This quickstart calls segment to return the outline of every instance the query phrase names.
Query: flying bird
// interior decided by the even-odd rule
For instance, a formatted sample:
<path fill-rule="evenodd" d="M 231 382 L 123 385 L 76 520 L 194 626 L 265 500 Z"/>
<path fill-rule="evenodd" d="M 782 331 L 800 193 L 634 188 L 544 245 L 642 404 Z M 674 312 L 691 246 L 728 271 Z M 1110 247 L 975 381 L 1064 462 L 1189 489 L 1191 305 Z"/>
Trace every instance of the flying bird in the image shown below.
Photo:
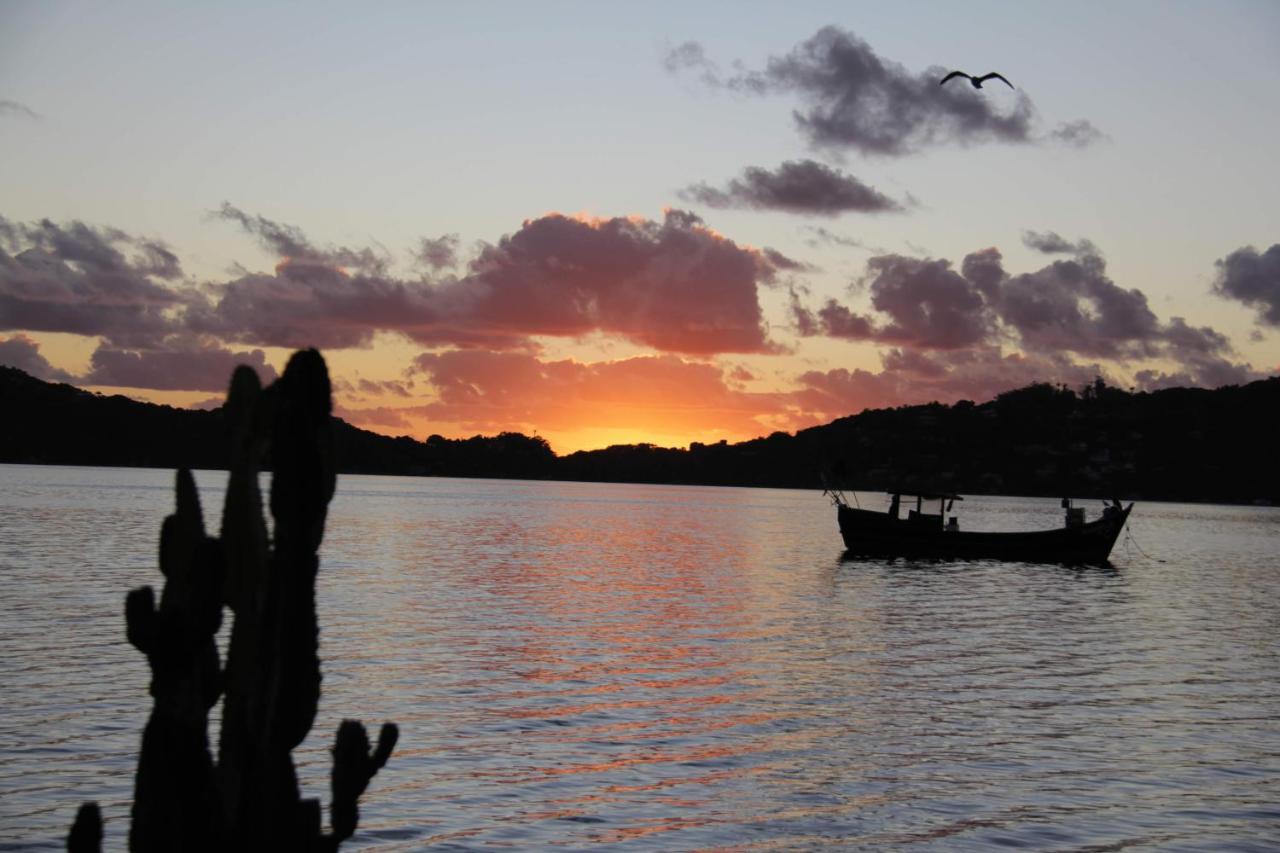
<path fill-rule="evenodd" d="M 975 77 L 961 71 L 952 71 L 941 80 L 939 86 L 956 77 L 962 77 L 968 79 L 973 87 L 981 90 L 983 82 L 994 78 L 1006 83 L 1010 88 L 1014 88 L 1008 80 L 1000 74 L 995 72 L 988 73 L 979 77 Z"/>

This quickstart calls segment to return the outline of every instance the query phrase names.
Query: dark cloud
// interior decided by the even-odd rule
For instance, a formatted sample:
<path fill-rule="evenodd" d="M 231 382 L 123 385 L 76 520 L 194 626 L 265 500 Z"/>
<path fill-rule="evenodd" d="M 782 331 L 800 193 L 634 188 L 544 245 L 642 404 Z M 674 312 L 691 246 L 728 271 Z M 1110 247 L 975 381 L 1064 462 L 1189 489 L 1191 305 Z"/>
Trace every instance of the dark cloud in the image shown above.
<path fill-rule="evenodd" d="M 819 226 L 803 225 L 801 230 L 811 235 L 805 242 L 812 248 L 827 245 L 833 245 L 851 248 L 856 248 L 874 252 L 878 254 L 885 254 L 883 250 L 868 246 L 862 242 L 854 238 L 834 233 L 827 229 Z"/>
<path fill-rule="evenodd" d="M 636 217 L 590 220 L 553 214 L 526 221 L 519 230 L 493 244 L 483 244 L 463 275 L 414 280 L 338 268 L 336 253 L 316 251 L 299 232 L 247 217 L 248 226 L 276 245 L 303 253 L 278 265 L 274 274 L 251 274 L 211 288 L 213 302 L 187 310 L 185 318 L 192 331 L 255 345 L 345 347 L 368 345 L 377 331 L 401 332 L 419 343 L 497 349 L 529 348 L 531 336 L 579 337 L 594 332 L 616 334 L 660 350 L 689 353 L 771 352 L 756 290 L 796 264 L 788 259 L 740 246 L 709 229 L 692 213 L 670 209 L 660 222 Z"/>
<path fill-rule="evenodd" d="M 291 259 L 279 263 L 274 274 L 250 274 L 209 288 L 211 303 L 189 309 L 184 316 L 187 327 L 194 332 L 246 344 L 298 348 L 313 346 L 333 349 L 369 346 L 378 330 L 405 330 L 432 313 L 427 303 L 432 290 L 424 283 L 378 276 L 352 275 L 325 263 Z"/>
<path fill-rule="evenodd" d="M 989 303 L 998 298 L 999 288 L 1005 277 L 1002 255 L 997 248 L 992 247 L 970 253 L 962 260 L 961 273 L 965 280 L 973 284 Z"/>
<path fill-rule="evenodd" d="M 920 347 L 949 349 L 973 345 L 987 339 L 992 326 L 982 296 L 944 260 L 926 260 L 890 255 L 871 258 L 867 265 L 872 306 L 891 320 L 877 334 L 878 340 Z"/>
<path fill-rule="evenodd" d="M 824 336 L 894 345 L 885 367 L 903 375 L 932 376 L 927 363 L 946 359 L 949 370 L 963 372 L 974 353 L 984 353 L 981 369 L 1003 368 L 1005 377 L 1013 367 L 1052 367 L 1054 372 L 1028 381 L 1046 381 L 1072 372 L 1075 357 L 1113 359 L 1122 362 L 1156 360 L 1176 366 L 1171 373 L 1147 368 L 1137 374 L 1140 386 L 1237 384 L 1261 377 L 1249 364 L 1238 362 L 1227 337 L 1209 326 L 1194 327 L 1178 316 L 1163 324 L 1152 311 L 1142 291 L 1118 287 L 1106 274 L 1105 262 L 1088 241 L 1071 244 L 1050 233 L 1028 240 L 1054 251 L 1073 250 L 1078 257 L 1057 261 L 1034 272 L 1010 276 L 1005 272 L 1000 252 L 992 247 L 967 255 L 957 275 L 947 262 L 890 255 L 870 258 L 865 278 L 873 311 L 863 314 L 830 298 L 817 311 L 806 306 L 793 288 L 790 301 L 791 320 L 800 336 Z M 990 354 L 1009 342 L 1025 351 L 1019 360 L 992 360 Z M 871 394 L 871 382 L 884 393 L 885 378 L 845 377 L 841 382 L 863 382 L 862 392 Z"/>
<path fill-rule="evenodd" d="M 216 218 L 236 223 L 247 233 L 257 238 L 264 249 L 289 261 L 351 270 L 368 275 L 385 275 L 390 268 L 391 258 L 384 252 L 377 252 L 368 247 L 353 249 L 342 247 L 319 248 L 311 244 L 299 228 L 271 220 L 259 215 L 249 215 L 225 201 L 220 209 L 211 214 Z"/>
<path fill-rule="evenodd" d="M 732 179 L 722 190 L 703 183 L 690 186 L 679 193 L 684 200 L 705 204 L 714 208 L 745 208 L 778 211 L 804 215 L 835 216 L 849 212 L 871 213 L 903 210 L 901 204 L 851 175 L 818 162 L 806 160 L 784 162 L 775 172 L 759 167 L 747 167 L 740 178 Z"/>
<path fill-rule="evenodd" d="M 30 108 L 18 102 L 11 100 L 0 100 L 0 116 L 13 116 L 33 120 L 38 120 L 42 117 Z"/>
<path fill-rule="evenodd" d="M 217 344 L 192 340 L 171 340 L 161 347 L 145 349 L 123 349 L 102 345 L 93 352 L 89 372 L 79 379 L 82 384 L 163 390 L 186 390 L 221 391 L 227 388 L 230 376 L 238 365 L 248 365 L 256 371 L 265 384 L 277 378 L 276 371 L 266 360 L 262 350 L 234 352 Z"/>
<path fill-rule="evenodd" d="M 764 247 L 762 252 L 766 259 L 776 270 L 784 272 L 813 272 L 816 268 L 809 264 L 793 259 L 774 248 Z"/>
<path fill-rule="evenodd" d="M 18 334 L 5 339 L 0 339 L 0 364 L 21 370 L 34 377 L 51 382 L 73 382 L 76 378 L 69 373 L 51 365 L 41 353 L 39 343 L 25 335 Z"/>
<path fill-rule="evenodd" d="M 1050 140 L 1068 146 L 1078 148 L 1084 148 L 1106 139 L 1106 135 L 1087 120 L 1080 119 L 1070 122 L 1066 122 L 1059 125 L 1048 135 Z"/>
<path fill-rule="evenodd" d="M 837 369 L 807 372 L 798 377 L 802 389 L 794 394 L 799 407 L 818 421 L 825 421 L 867 408 L 881 408 L 937 401 L 947 403 L 968 399 L 980 402 L 991 399 L 1002 392 L 1036 382 L 1049 382 L 1082 385 L 1107 374 L 1099 364 L 1078 364 L 1064 357 L 1003 352 L 999 347 L 981 346 L 963 350 L 926 353 L 909 350 L 891 350 L 883 355 L 881 371 Z"/>
<path fill-rule="evenodd" d="M 1075 245 L 1053 231 L 1041 232 L 1027 230 L 1022 233 L 1022 241 L 1027 247 L 1046 254 L 1063 253 L 1075 253 Z"/>
<path fill-rule="evenodd" d="M 130 236 L 118 230 L 94 228 L 76 221 L 62 226 L 45 220 L 33 224 L 10 223 L 0 218 L 0 232 L 11 255 L 0 250 L 0 330 L 50 331 L 103 336 L 117 344 L 125 346 L 152 341 L 179 330 L 175 317 L 184 308 L 201 299 L 195 291 L 170 287 L 162 282 L 180 278 L 183 273 L 176 257 L 160 242 Z"/>
<path fill-rule="evenodd" d="M 828 336 L 853 340 L 869 340 L 876 339 L 880 332 L 869 317 L 855 313 L 833 300 L 829 300 L 817 313 L 819 329 Z"/>
<path fill-rule="evenodd" d="M 785 55 L 770 58 L 762 70 L 745 71 L 723 78 L 696 42 L 685 43 L 668 54 L 665 65 L 672 71 L 699 70 L 703 80 L 709 84 L 754 94 L 784 93 L 797 95 L 805 105 L 792 114 L 799 128 L 813 146 L 831 149 L 854 149 L 864 154 L 898 156 L 943 143 L 972 144 L 991 141 L 1026 143 L 1038 141 L 1033 103 L 1023 92 L 995 94 L 963 85 L 939 86 L 946 69 L 932 67 L 921 73 L 911 73 L 899 64 L 879 57 L 865 41 L 840 28 L 828 25 Z M 1087 121 L 1077 121 L 1054 130 L 1048 138 L 1076 145 L 1086 144 L 1100 134 Z"/>
<path fill-rule="evenodd" d="M 1189 326 L 1182 317 L 1173 317 L 1163 331 L 1162 337 L 1167 344 L 1166 356 L 1178 365 L 1178 369 L 1168 373 L 1146 368 L 1135 373 L 1135 383 L 1141 390 L 1154 390 L 1167 387 L 1197 386 L 1215 388 L 1227 385 L 1239 385 L 1263 378 L 1267 375 L 1254 370 L 1250 364 L 1233 362 L 1227 357 L 1236 354 L 1226 335 L 1206 326 L 1196 327 Z"/>
<path fill-rule="evenodd" d="M 1075 242 L 1068 241 L 1054 231 L 1040 232 L 1025 230 L 1022 234 L 1022 241 L 1027 247 L 1045 254 L 1070 254 L 1101 257 L 1101 253 L 1091 241 L 1083 238 Z"/>
<path fill-rule="evenodd" d="M 1244 247 L 1229 254 L 1226 258 L 1216 261 L 1217 274 L 1213 287 L 1214 294 L 1238 301 L 1256 310 L 1258 322 L 1269 326 L 1280 327 L 1280 244 L 1275 244 L 1261 254 L 1252 246 Z"/>
<path fill-rule="evenodd" d="M 793 286 L 789 291 L 789 309 L 792 323 L 798 334 L 805 338 L 823 334 L 823 330 L 813 311 L 805 306 L 802 302 L 799 294 Z"/>
<path fill-rule="evenodd" d="M 695 70 L 700 71 L 702 80 L 709 85 L 719 84 L 720 80 L 718 72 L 714 64 L 706 57 L 704 49 L 699 43 L 692 41 L 687 41 L 668 51 L 663 60 L 664 68 L 670 73 L 678 73 Z"/>
<path fill-rule="evenodd" d="M 1144 294 L 1140 290 L 1119 288 L 1105 273 L 1105 263 L 1097 255 L 1086 255 L 1075 259 L 1057 261 L 1035 272 L 1011 277 L 1001 285 L 997 308 L 1007 328 L 1017 333 L 1024 347 L 1041 352 L 1069 351 L 1090 356 L 1109 358 L 1139 358 L 1155 355 L 1153 343 L 1161 339 L 1161 327 Z"/>
<path fill-rule="evenodd" d="M 1189 326 L 1183 317 L 1174 316 L 1164 330 L 1163 336 L 1174 352 L 1193 354 L 1208 355 L 1229 354 L 1233 352 L 1233 348 L 1225 335 L 1207 326 L 1197 327 Z"/>
<path fill-rule="evenodd" d="M 812 316 L 793 298 L 792 315 L 803 336 L 806 332 L 853 340 L 867 340 L 921 348 L 952 349 L 971 346 L 984 341 L 992 334 L 993 318 L 983 297 L 973 284 L 950 268 L 950 263 L 942 260 L 924 260 L 895 255 L 873 257 L 868 262 L 866 279 L 872 306 L 884 319 L 857 313 L 831 299 Z"/>
<path fill-rule="evenodd" d="M 427 238 L 421 238 L 415 256 L 417 261 L 428 270 L 433 272 L 454 267 L 457 262 L 457 251 L 459 244 L 459 237 L 455 234 L 447 234 L 435 239 Z"/>
<path fill-rule="evenodd" d="M 245 232 L 256 237 L 265 250 L 273 254 L 286 258 L 317 258 L 320 254 L 309 242 L 302 231 L 295 226 L 277 223 L 259 215 L 249 215 L 225 201 L 219 210 L 211 212 L 211 216 L 239 224 Z"/>

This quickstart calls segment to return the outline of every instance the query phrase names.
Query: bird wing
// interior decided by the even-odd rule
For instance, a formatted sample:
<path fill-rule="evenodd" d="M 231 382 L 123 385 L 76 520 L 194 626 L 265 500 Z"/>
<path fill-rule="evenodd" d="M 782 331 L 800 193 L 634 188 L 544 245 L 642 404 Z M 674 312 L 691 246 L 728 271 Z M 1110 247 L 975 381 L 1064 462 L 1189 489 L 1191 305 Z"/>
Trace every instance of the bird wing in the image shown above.
<path fill-rule="evenodd" d="M 939 85 L 941 85 L 956 77 L 963 77 L 972 80 L 973 78 L 969 75 L 961 71 L 952 71 L 945 76 L 940 82 Z"/>
<path fill-rule="evenodd" d="M 1014 88 L 1008 80 L 1000 74 L 995 72 L 991 72 L 978 78 L 979 82 L 984 82 L 990 79 L 998 79 L 1007 84 L 1010 88 Z"/>

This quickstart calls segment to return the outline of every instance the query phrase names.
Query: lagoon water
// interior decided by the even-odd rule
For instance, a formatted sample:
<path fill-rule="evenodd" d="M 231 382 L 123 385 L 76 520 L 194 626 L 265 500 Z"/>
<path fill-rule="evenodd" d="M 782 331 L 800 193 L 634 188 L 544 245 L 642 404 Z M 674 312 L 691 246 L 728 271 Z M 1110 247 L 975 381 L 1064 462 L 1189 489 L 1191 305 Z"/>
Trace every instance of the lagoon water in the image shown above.
<path fill-rule="evenodd" d="M 545 849 L 604 845 L 623 850 L 987 849 L 1004 845 L 1057 850 L 1264 850 L 1280 846 L 1280 509 L 1139 503 L 1109 567 L 843 560 L 833 510 L 819 493 L 780 490 L 342 476 L 330 513 L 318 586 L 324 689 L 316 725 L 297 757 L 306 794 L 328 800 L 328 745 L 343 717 L 400 723 L 400 746 L 361 800 L 361 830 L 344 850 Z M 0 849 L 60 848 L 79 802 L 96 798 L 107 820 L 107 849 L 123 848 L 137 745 L 149 708 L 147 663 L 124 639 L 122 601 L 129 588 L 162 581 L 155 566 L 159 524 L 172 507 L 171 471 L 0 465 Z M 1032 529 L 1061 523 L 1057 500 L 973 498 L 958 506 L 967 529 Z M 224 473 L 197 472 L 208 524 L 216 528 Z M 882 495 L 859 495 L 862 505 L 883 506 Z"/>

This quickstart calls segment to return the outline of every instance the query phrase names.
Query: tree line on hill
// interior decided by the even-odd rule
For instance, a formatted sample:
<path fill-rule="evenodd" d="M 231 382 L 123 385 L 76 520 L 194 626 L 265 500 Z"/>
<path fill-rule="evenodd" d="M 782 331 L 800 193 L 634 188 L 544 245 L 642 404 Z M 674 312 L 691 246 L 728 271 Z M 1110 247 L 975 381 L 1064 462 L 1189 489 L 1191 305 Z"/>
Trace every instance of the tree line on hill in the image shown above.
<path fill-rule="evenodd" d="M 1280 502 L 1280 376 L 1243 385 L 1216 389 L 1174 388 L 1150 392 L 1128 392 L 1096 382 L 1079 390 L 1043 383 L 1009 391 L 986 403 L 929 404 L 867 411 L 792 434 L 782 432 L 740 443 L 691 444 L 688 448 L 663 448 L 648 444 L 624 445 L 557 456 L 544 439 L 511 432 L 463 439 L 388 437 L 335 421 L 338 468 L 344 473 L 544 479 L 801 488 L 821 488 L 824 484 L 868 490 L 919 489 L 970 493 L 1231 502 Z M 107 466 L 227 468 L 226 423 L 222 410 L 184 410 L 43 382 L 11 367 L 0 369 L 0 462 Z"/>

